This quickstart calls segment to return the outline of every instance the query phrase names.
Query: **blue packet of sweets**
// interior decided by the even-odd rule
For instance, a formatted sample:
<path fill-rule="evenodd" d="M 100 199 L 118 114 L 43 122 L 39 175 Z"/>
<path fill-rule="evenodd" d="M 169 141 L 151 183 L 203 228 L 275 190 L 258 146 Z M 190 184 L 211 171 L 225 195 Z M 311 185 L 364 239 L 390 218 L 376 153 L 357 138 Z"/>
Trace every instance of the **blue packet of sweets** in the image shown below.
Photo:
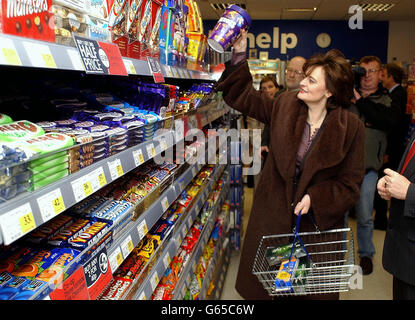
<path fill-rule="evenodd" d="M 13 279 L 7 283 L 7 284 L 0 288 L 0 300 L 9 300 L 13 298 L 21 289 L 22 288 L 30 282 L 30 280 L 24 277 L 13 277 Z"/>
<path fill-rule="evenodd" d="M 28 282 L 26 282 L 14 296 L 12 296 L 11 300 L 28 300 L 34 296 L 38 291 L 44 290 L 38 297 L 37 295 L 36 299 L 43 299 L 49 292 L 49 290 L 45 290 L 44 289 L 47 285 L 47 283 L 43 281 L 35 279 Z"/>

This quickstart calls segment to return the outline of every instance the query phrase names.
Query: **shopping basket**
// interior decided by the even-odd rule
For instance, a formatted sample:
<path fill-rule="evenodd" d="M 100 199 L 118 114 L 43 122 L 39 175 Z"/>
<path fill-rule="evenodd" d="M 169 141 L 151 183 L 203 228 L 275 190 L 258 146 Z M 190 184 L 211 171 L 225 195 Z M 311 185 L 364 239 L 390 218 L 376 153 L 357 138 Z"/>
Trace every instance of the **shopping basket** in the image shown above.
<path fill-rule="evenodd" d="M 354 257 L 353 234 L 351 229 L 347 228 L 319 231 L 316 225 L 316 232 L 299 232 L 300 220 L 302 216 L 300 212 L 297 218 L 296 226 L 292 234 L 271 235 L 262 237 L 255 258 L 252 273 L 256 276 L 270 296 L 305 295 L 345 292 L 349 290 L 349 283 L 354 267 Z M 285 259 L 277 260 L 283 255 L 285 248 Z"/>

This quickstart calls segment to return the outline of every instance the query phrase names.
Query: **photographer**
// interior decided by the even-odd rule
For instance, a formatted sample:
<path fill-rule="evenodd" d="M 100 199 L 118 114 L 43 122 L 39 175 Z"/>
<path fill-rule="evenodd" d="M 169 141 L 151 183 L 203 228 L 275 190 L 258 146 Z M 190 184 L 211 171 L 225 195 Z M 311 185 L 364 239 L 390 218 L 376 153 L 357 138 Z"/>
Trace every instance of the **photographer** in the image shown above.
<path fill-rule="evenodd" d="M 399 107 L 396 102 L 392 101 L 387 90 L 380 85 L 381 75 L 381 62 L 379 58 L 375 56 L 367 56 L 360 59 L 360 66 L 366 70 L 366 75 L 361 77 L 359 91 L 354 90 L 354 105 L 351 106 L 350 110 L 358 115 L 365 126 L 365 163 L 366 173 L 361 188 L 359 201 L 356 205 L 358 253 L 360 257 L 360 264 L 364 275 L 370 274 L 373 270 L 373 266 L 372 259 L 375 253 L 375 249 L 372 241 L 373 229 L 373 222 L 372 215 L 374 199 L 379 170 L 382 166 L 383 160 L 387 145 L 387 135 L 390 129 L 394 127 L 399 121 Z"/>

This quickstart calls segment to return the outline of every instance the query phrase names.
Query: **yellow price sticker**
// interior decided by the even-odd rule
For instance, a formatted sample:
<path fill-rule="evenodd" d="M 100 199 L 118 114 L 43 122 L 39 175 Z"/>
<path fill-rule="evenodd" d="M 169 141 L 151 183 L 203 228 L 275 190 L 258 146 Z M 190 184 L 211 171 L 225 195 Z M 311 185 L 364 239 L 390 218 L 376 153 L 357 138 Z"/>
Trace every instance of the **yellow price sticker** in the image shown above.
<path fill-rule="evenodd" d="M 21 229 L 22 233 L 25 234 L 30 231 L 36 228 L 34 217 L 32 212 L 30 212 L 24 215 L 19 218 L 19 222 Z"/>
<path fill-rule="evenodd" d="M 56 214 L 58 214 L 62 212 L 66 209 L 62 196 L 59 196 L 59 197 L 53 200 L 52 202 L 55 213 Z"/>
<path fill-rule="evenodd" d="M 138 156 L 140 164 L 144 163 L 144 158 L 142 153 L 139 153 Z"/>
<path fill-rule="evenodd" d="M 121 251 L 116 255 L 116 260 L 119 267 L 122 263 L 123 261 L 123 259 Z"/>
<path fill-rule="evenodd" d="M 116 169 L 118 177 L 122 176 L 123 174 L 123 169 L 121 164 L 117 165 Z"/>
<path fill-rule="evenodd" d="M 86 196 L 88 196 L 93 193 L 92 187 L 90 182 L 88 182 L 90 181 L 86 182 L 82 185 L 85 197 Z"/>
<path fill-rule="evenodd" d="M 142 230 L 143 234 L 147 234 L 148 233 L 148 229 L 146 224 L 144 223 L 142 227 Z"/>
<path fill-rule="evenodd" d="M 42 57 L 45 63 L 45 66 L 51 68 L 57 68 L 56 64 L 51 54 L 47 53 L 42 53 Z"/>
<path fill-rule="evenodd" d="M 102 173 L 98 175 L 98 181 L 101 187 L 102 187 L 107 184 L 106 180 L 105 175 L 106 174 Z"/>
<path fill-rule="evenodd" d="M 21 66 L 22 64 L 22 63 L 15 49 L 7 48 L 2 48 L 3 53 L 6 60 L 8 64 L 13 65 L 17 65 Z"/>
<path fill-rule="evenodd" d="M 132 240 L 130 240 L 127 245 L 129 251 L 131 252 L 134 248 L 134 246 Z"/>

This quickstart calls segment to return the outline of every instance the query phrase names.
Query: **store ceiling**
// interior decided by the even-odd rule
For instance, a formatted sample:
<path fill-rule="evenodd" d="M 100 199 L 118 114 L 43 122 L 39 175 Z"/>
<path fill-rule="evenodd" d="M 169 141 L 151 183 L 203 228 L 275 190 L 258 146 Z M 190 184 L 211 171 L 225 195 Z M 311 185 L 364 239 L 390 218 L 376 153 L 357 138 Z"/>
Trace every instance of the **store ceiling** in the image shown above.
<path fill-rule="evenodd" d="M 415 0 L 374 0 L 366 1 L 356 0 L 238 0 L 234 1 L 220 0 L 197 0 L 200 7 L 202 17 L 207 20 L 212 19 L 218 19 L 224 10 L 220 8 L 216 11 L 211 4 L 232 3 L 245 5 L 252 19 L 259 19 L 301 20 L 347 20 L 352 15 L 348 13 L 350 6 L 358 4 L 395 4 L 392 8 L 385 12 L 367 11 L 363 12 L 363 19 L 370 20 L 384 21 L 399 20 L 415 20 Z M 316 8 L 316 11 L 302 12 L 293 12 L 286 9 L 292 8 Z"/>

